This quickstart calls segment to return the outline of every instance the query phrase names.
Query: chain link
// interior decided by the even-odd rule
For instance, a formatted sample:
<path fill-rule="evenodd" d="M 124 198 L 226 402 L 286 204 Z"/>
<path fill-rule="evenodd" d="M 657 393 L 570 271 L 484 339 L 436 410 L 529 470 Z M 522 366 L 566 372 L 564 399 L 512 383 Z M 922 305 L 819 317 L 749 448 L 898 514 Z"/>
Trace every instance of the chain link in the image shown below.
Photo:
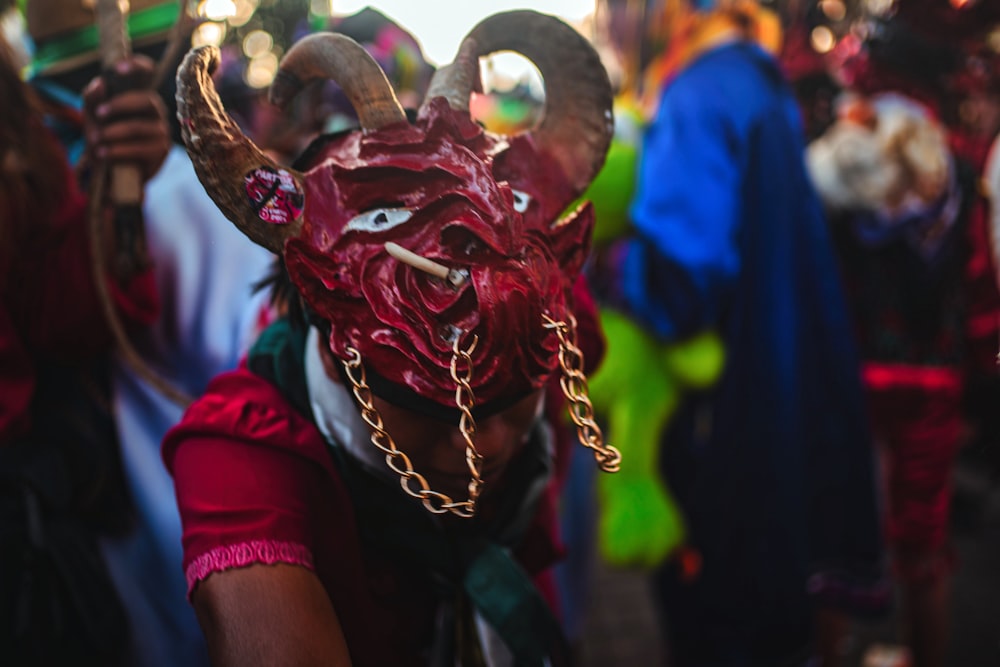
<path fill-rule="evenodd" d="M 453 353 L 450 366 L 451 377 L 456 382 L 455 403 L 461 413 L 459 427 L 466 444 L 466 463 L 471 476 L 468 488 L 470 506 L 473 512 L 481 491 L 482 483 L 481 477 L 483 458 L 479 453 L 473 440 L 476 430 L 476 424 L 471 411 L 475 404 L 475 397 L 471 387 L 472 371 L 472 362 L 471 355 L 478 342 L 478 336 L 474 336 L 467 350 L 461 350 L 459 346 L 459 337 L 454 338 Z M 459 360 L 464 364 L 464 373 L 459 372 Z"/>
<path fill-rule="evenodd" d="M 372 393 L 367 383 L 365 370 L 358 350 L 352 347 L 346 348 L 351 358 L 342 362 L 353 389 L 353 393 L 361 409 L 361 416 L 371 429 L 371 443 L 385 454 L 385 461 L 390 470 L 399 475 L 401 487 L 407 494 L 420 500 L 427 510 L 435 514 L 451 513 L 464 518 L 470 518 L 475 515 L 476 503 L 481 492 L 482 482 L 481 477 L 482 457 L 476 449 L 472 439 L 475 433 L 475 423 L 471 413 L 475 401 L 471 387 L 472 365 L 471 354 L 479 340 L 476 336 L 467 350 L 461 350 L 456 336 L 451 364 L 451 374 L 457 385 L 455 399 L 461 414 L 459 426 L 466 443 L 466 461 L 472 476 L 469 486 L 469 499 L 465 501 L 455 501 L 446 494 L 432 490 L 425 477 L 415 471 L 408 456 L 397 448 L 391 436 L 385 429 L 381 416 L 374 405 Z M 459 374 L 459 360 L 465 363 L 464 373 Z"/>
<path fill-rule="evenodd" d="M 570 417 L 577 428 L 578 437 L 582 445 L 592 450 L 598 466 L 605 472 L 616 472 L 620 469 L 621 455 L 618 449 L 613 446 L 604 444 L 602 431 L 595 420 L 593 407 L 590 400 L 586 378 L 583 371 L 584 363 L 582 351 L 575 345 L 576 319 L 569 314 L 569 322 L 557 321 L 543 314 L 546 328 L 553 329 L 558 337 L 560 345 L 558 356 L 562 372 L 560 379 L 560 387 L 570 403 L 569 410 Z"/>

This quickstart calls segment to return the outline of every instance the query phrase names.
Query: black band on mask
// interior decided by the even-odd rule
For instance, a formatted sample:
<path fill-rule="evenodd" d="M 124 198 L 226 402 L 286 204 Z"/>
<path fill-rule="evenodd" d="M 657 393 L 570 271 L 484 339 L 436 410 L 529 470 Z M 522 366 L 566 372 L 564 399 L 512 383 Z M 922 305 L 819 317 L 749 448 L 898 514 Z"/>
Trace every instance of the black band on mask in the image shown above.
<path fill-rule="evenodd" d="M 388 380 L 366 365 L 365 372 L 367 382 L 373 394 L 383 400 L 397 407 L 443 422 L 454 425 L 458 423 L 461 417 L 461 412 L 457 407 L 445 406 L 433 400 L 420 395 L 408 388 Z M 471 411 L 474 419 L 479 420 L 486 419 L 507 409 L 528 396 L 531 392 L 495 399 L 486 404 L 474 406 Z M 353 385 L 342 365 L 337 364 L 344 385 L 351 388 Z"/>

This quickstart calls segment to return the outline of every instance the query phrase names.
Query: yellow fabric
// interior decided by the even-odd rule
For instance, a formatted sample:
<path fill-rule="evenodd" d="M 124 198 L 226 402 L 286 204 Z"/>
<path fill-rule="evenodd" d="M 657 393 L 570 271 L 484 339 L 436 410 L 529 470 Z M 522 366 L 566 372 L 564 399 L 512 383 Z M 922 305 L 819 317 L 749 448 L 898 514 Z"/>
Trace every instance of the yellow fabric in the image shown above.
<path fill-rule="evenodd" d="M 753 41 L 776 56 L 782 47 L 782 32 L 779 17 L 771 10 L 761 7 L 756 0 L 721 0 L 714 10 L 702 13 L 692 8 L 686 0 L 667 0 L 660 14 L 653 22 L 654 40 L 666 45 L 663 52 L 651 62 L 641 77 L 640 90 L 636 92 L 645 118 L 650 119 L 655 115 L 660 91 L 663 85 L 699 55 L 722 44 L 740 39 Z"/>

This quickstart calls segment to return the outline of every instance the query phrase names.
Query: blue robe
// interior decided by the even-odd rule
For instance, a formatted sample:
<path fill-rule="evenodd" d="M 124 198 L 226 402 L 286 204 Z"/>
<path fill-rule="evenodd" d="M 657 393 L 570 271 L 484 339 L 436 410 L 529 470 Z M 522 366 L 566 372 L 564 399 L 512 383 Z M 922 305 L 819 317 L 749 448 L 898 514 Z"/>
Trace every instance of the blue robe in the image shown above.
<path fill-rule="evenodd" d="M 803 132 L 796 102 L 772 58 L 753 44 L 731 43 L 702 54 L 665 87 L 658 113 L 644 138 L 636 193 L 631 212 L 637 235 L 627 243 L 616 289 L 630 314 L 661 339 L 678 339 L 706 329 L 718 330 L 727 348 L 727 367 L 712 391 L 688 398 L 674 422 L 661 457 L 663 470 L 686 515 L 691 543 L 703 554 L 703 569 L 696 581 L 683 584 L 671 564 L 658 574 L 659 588 L 669 621 L 669 639 L 679 664 L 733 665 L 772 664 L 808 652 L 813 601 L 807 593 L 808 586 L 829 595 L 867 595 L 865 584 L 880 580 L 882 552 L 875 498 L 874 459 L 864 411 L 857 355 L 823 213 L 803 165 Z"/>

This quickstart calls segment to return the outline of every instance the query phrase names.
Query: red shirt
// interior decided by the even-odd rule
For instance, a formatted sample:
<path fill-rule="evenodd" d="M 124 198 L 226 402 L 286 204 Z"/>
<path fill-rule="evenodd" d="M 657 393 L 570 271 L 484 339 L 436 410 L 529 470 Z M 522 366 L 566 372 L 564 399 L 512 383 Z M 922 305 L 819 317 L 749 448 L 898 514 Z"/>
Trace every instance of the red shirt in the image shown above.
<path fill-rule="evenodd" d="M 79 190 L 68 164 L 63 163 L 66 196 L 56 206 L 46 233 L 33 236 L 26 244 L 13 250 L 9 263 L 0 268 L 0 447 L 27 434 L 31 427 L 28 411 L 35 389 L 37 362 L 42 361 L 69 363 L 88 359 L 108 348 L 113 339 L 101 307 L 92 271 L 86 195 Z M 154 320 L 159 310 L 153 275 L 150 271 L 138 276 L 123 287 L 108 279 L 114 301 L 125 323 L 148 324 Z"/>
<path fill-rule="evenodd" d="M 363 551 L 351 497 L 316 425 L 296 411 L 271 383 L 243 368 L 218 376 L 164 439 L 164 460 L 173 477 L 183 526 L 184 566 L 190 589 L 211 573 L 256 563 L 290 563 L 313 569 L 321 581 L 338 613 L 354 665 L 423 665 L 422 649 L 434 632 L 436 597 L 420 572 L 405 571 L 385 554 Z M 545 495 L 514 556 L 544 592 L 551 584 L 545 571 L 559 554 L 554 539 L 555 514 L 550 495 Z"/>

